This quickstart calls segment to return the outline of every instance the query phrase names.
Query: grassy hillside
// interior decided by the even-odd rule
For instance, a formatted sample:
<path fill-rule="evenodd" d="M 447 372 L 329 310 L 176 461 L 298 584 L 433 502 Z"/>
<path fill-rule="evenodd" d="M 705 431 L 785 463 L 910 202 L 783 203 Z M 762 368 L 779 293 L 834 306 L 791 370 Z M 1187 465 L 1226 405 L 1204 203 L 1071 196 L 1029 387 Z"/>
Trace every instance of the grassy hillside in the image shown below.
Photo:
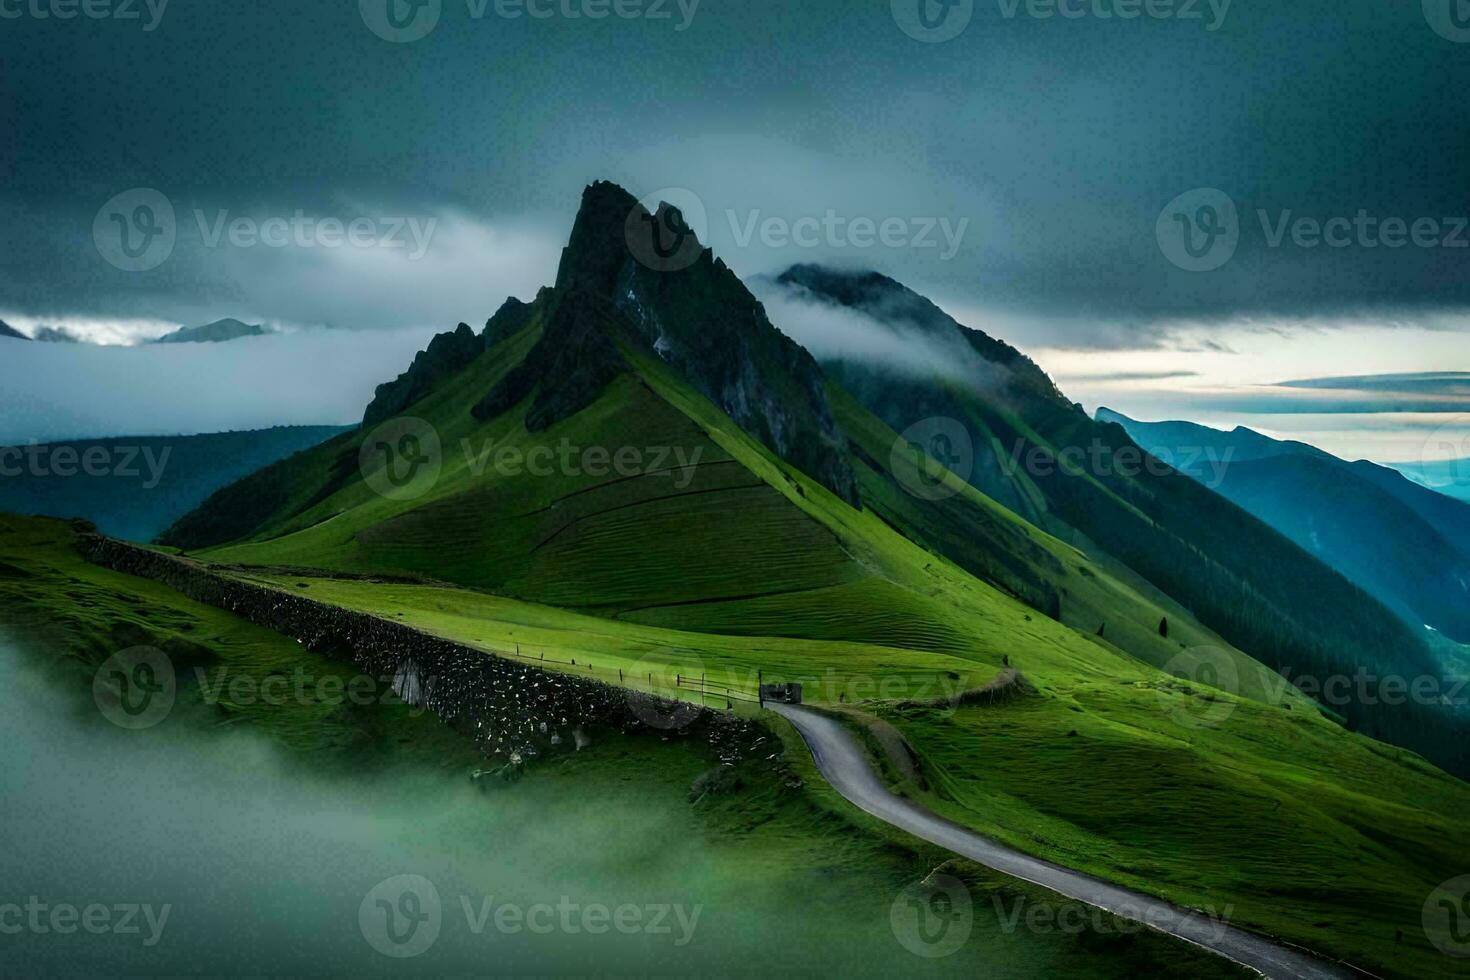
<path fill-rule="evenodd" d="M 708 929 L 774 931 L 799 927 L 804 938 L 793 962 L 805 970 L 837 967 L 939 976 L 961 969 L 999 976 L 1066 975 L 1121 979 L 1144 973 L 1225 978 L 1245 975 L 1210 955 L 1104 917 L 1105 932 L 1040 932 L 1003 927 L 1004 912 L 1037 906 L 1092 921 L 1075 907 L 964 862 L 950 861 L 919 842 L 889 834 L 838 800 L 817 779 L 808 759 L 792 755 L 801 783 L 766 765 L 747 766 L 719 792 L 699 796 L 690 789 L 714 763 L 709 753 L 690 741 L 608 736 L 577 753 L 546 760 L 513 786 L 495 781 L 484 801 L 487 810 L 508 808 L 502 792 L 568 810 L 569 801 L 595 800 L 597 812 L 656 811 L 665 834 L 699 844 L 700 862 L 680 871 L 681 896 L 704 905 Z M 253 687 L 284 675 L 351 678 L 351 669 L 307 652 L 294 641 L 188 600 L 161 586 L 88 565 L 73 551 L 71 528 L 57 521 L 0 516 L 0 608 L 7 640 L 20 641 L 29 664 L 77 695 L 77 715 L 56 724 L 104 725 L 91 702 L 92 675 L 106 655 L 145 642 L 167 650 L 184 678 L 177 705 L 162 725 L 204 741 L 246 728 L 266 735 L 308 774 L 350 784 L 365 772 L 399 774 L 409 786 L 436 771 L 448 785 L 461 786 L 483 762 L 465 737 L 392 701 L 361 708 L 288 700 L 269 705 L 203 702 L 191 677 L 197 665 L 214 684 L 220 676 L 247 678 Z M 973 898 L 971 937 L 954 955 L 933 961 L 917 958 L 896 940 L 889 919 L 894 900 L 940 865 L 963 881 Z M 638 870 L 660 860 L 657 854 L 623 853 L 616 868 L 607 854 L 589 860 L 599 873 L 638 881 Z M 740 963 L 706 959 L 705 965 L 732 974 L 746 968 Z M 142 752 L 151 734 L 115 732 L 116 739 L 137 738 Z M 696 958 L 727 944 L 695 944 Z M 745 897 L 737 908 L 727 898 L 734 893 Z"/>
<path fill-rule="evenodd" d="M 600 618 L 442 585 L 335 579 L 277 572 L 238 572 L 249 579 L 397 621 L 474 646 L 643 689 L 650 674 L 656 690 L 720 707 L 720 693 L 700 698 L 692 677 L 703 677 L 706 691 L 750 691 L 755 676 L 804 682 L 808 701 L 853 707 L 890 721 L 914 749 L 920 778 L 898 788 L 948 816 L 1029 851 L 1192 907 L 1230 908 L 1233 921 L 1395 976 L 1452 976 L 1452 964 L 1429 946 L 1418 926 L 1419 911 L 1434 886 L 1454 872 L 1470 841 L 1463 814 L 1470 803 L 1470 788 L 1410 753 L 1343 730 L 1288 687 L 1278 688 L 1279 703 L 1263 703 L 1177 680 L 1107 646 L 1021 614 L 999 635 L 954 632 L 947 654 L 867 643 L 711 635 Z M 985 708 L 924 705 L 995 677 L 1002 655 L 1018 666 L 1037 693 Z"/>

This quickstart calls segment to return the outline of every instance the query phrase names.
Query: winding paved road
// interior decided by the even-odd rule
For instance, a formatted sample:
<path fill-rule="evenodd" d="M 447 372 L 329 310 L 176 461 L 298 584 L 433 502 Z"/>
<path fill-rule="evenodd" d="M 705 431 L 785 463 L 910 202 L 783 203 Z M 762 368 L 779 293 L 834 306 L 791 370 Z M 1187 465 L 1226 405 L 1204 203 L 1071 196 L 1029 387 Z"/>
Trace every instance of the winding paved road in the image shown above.
<path fill-rule="evenodd" d="M 844 798 L 877 818 L 980 864 L 1188 941 L 1256 971 L 1273 980 L 1303 978 L 1361 978 L 1364 974 L 1215 920 L 1204 913 L 1185 909 L 1021 853 L 961 826 L 892 793 L 880 781 L 857 742 L 838 722 L 812 709 L 766 701 L 766 706 L 792 722 L 809 746 L 819 772 Z"/>

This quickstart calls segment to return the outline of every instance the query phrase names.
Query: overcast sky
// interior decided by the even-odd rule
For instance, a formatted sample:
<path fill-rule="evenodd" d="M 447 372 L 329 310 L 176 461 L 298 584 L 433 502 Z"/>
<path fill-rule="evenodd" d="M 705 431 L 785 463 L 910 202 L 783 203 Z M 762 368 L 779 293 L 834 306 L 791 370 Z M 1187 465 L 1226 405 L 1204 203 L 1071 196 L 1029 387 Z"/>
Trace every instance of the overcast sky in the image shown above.
<path fill-rule="evenodd" d="M 393 28 L 381 0 L 138 0 L 138 19 L 41 17 L 51 0 L 0 0 L 0 317 L 24 330 L 57 324 L 116 341 L 227 316 L 286 327 L 415 330 L 482 322 L 510 292 L 525 297 L 550 280 L 583 184 L 602 177 L 698 203 L 710 243 L 743 276 L 773 272 L 796 260 L 875 266 L 931 296 L 966 322 L 1025 347 L 1060 375 L 1113 376 L 1112 402 L 1159 390 L 1180 393 L 1158 409 L 1188 415 L 1195 390 L 1324 375 L 1470 369 L 1459 342 L 1470 323 L 1470 186 L 1470 47 L 1432 3 L 1376 0 L 1159 0 L 1130 20 L 1128 0 L 1062 0 L 1071 17 L 1036 18 L 1026 0 L 964 0 L 935 31 L 918 22 L 916 0 L 544 0 L 487 0 L 429 0 L 422 10 L 394 0 L 406 28 Z M 117 253 L 118 226 L 147 219 L 161 234 L 142 258 Z M 1185 229 L 1204 257 L 1180 251 Z"/>

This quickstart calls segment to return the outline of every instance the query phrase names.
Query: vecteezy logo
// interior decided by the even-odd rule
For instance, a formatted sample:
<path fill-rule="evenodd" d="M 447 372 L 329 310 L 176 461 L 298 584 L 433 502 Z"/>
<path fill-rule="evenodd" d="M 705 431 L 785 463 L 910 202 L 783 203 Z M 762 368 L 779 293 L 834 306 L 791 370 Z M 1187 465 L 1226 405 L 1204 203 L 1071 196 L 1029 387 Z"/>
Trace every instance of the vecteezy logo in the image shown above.
<path fill-rule="evenodd" d="M 1470 415 L 1456 414 L 1433 431 L 1420 447 L 1419 458 L 1420 470 L 1415 476 L 1432 488 L 1441 489 L 1470 484 Z"/>
<path fill-rule="evenodd" d="M 363 442 L 359 451 L 359 466 L 365 482 L 376 493 L 386 498 L 402 501 L 417 499 L 427 493 L 436 485 L 442 469 L 442 448 L 438 434 L 434 427 L 422 419 L 402 417 L 386 422 L 374 429 Z"/>
<path fill-rule="evenodd" d="M 644 724 L 661 731 L 681 730 L 698 718 L 702 710 L 701 699 L 714 696 L 702 681 L 705 676 L 704 665 L 695 658 L 683 657 L 676 664 L 646 656 L 637 661 L 624 676 L 624 681 L 629 690 L 627 697 L 630 710 Z"/>
<path fill-rule="evenodd" d="M 155 726 L 166 718 L 175 703 L 177 687 L 176 677 L 171 661 L 161 650 L 146 646 L 127 649 L 111 656 L 100 666 L 94 677 L 93 687 L 94 699 L 103 716 L 120 727 L 131 730 L 141 730 Z"/>
<path fill-rule="evenodd" d="M 707 212 L 701 198 L 685 188 L 666 188 L 645 196 L 630 211 L 625 222 L 625 241 L 634 258 L 647 268 L 660 272 L 672 272 L 688 268 L 696 262 L 704 250 L 703 242 L 708 240 Z"/>
<path fill-rule="evenodd" d="M 151 188 L 135 188 L 114 196 L 99 210 L 94 220 L 93 231 L 94 243 L 99 253 L 109 264 L 128 272 L 142 272 L 156 268 L 169 258 L 175 246 L 177 232 L 175 211 L 170 201 L 160 192 Z"/>
<path fill-rule="evenodd" d="M 407 43 L 423 39 L 435 29 L 442 13 L 442 0 L 359 0 L 359 10 L 365 24 L 376 36 L 393 43 Z"/>
<path fill-rule="evenodd" d="M 911 38 L 926 43 L 938 43 L 954 39 L 967 28 L 974 15 L 974 0 L 891 0 L 892 16 L 902 31 Z"/>
<path fill-rule="evenodd" d="M 1470 875 L 1462 875 L 1438 886 L 1425 902 L 1422 912 L 1422 924 L 1427 937 L 1443 954 L 1454 957 L 1470 957 Z"/>
<path fill-rule="evenodd" d="M 380 882 L 367 893 L 359 907 L 359 926 L 364 939 L 378 952 L 393 958 L 409 958 L 419 956 L 428 950 L 438 938 L 442 923 L 442 906 L 438 891 L 430 879 L 417 875 L 398 875 Z"/>
<path fill-rule="evenodd" d="M 1178 268 L 1193 272 L 1211 271 L 1225 265 L 1234 255 L 1239 243 L 1240 228 L 1236 206 L 1231 198 L 1222 191 L 1212 188 L 1201 188 L 1181 194 L 1166 205 L 1156 222 L 1156 238 L 1163 255 Z"/>
<path fill-rule="evenodd" d="M 890 470 L 903 488 L 913 496 L 932 501 L 948 498 L 959 492 L 972 473 L 974 464 L 973 442 L 966 426 L 952 418 L 940 416 L 924 419 L 908 427 L 893 444 L 890 454 Z M 933 462 L 939 463 L 948 473 L 933 466 Z"/>
<path fill-rule="evenodd" d="M 1189 728 L 1212 728 L 1224 723 L 1235 710 L 1235 699 L 1221 696 L 1216 692 L 1238 693 L 1240 685 L 1238 667 L 1228 651 L 1215 646 L 1195 646 L 1182 651 L 1160 669 L 1176 678 L 1176 682 L 1164 682 L 1157 689 L 1162 704 L 1176 723 Z"/>
<path fill-rule="evenodd" d="M 939 874 L 907 886 L 895 899 L 890 910 L 890 926 L 899 943 L 916 955 L 931 959 L 945 957 L 959 950 L 969 938 L 973 923 L 973 907 L 970 892 L 963 883 L 949 875 Z"/>
<path fill-rule="evenodd" d="M 1458 43 L 1470 43 L 1470 3 L 1465 0 L 1422 0 L 1424 17 L 1430 26 L 1436 33 L 1450 41 Z"/>

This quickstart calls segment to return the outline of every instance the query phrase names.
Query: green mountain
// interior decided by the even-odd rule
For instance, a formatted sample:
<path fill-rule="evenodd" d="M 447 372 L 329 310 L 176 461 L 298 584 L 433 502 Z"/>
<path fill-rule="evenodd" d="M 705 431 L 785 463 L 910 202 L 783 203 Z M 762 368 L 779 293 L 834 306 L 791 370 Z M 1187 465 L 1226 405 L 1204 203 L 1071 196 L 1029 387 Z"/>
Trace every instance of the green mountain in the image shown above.
<path fill-rule="evenodd" d="M 1428 944 L 1395 939 L 1464 848 L 1465 785 L 1412 753 L 1350 731 L 1196 613 L 1217 608 L 1125 558 L 1105 522 L 1120 520 L 1135 549 L 1165 556 L 1153 570 L 1206 575 L 1221 604 L 1298 644 L 1319 621 L 1288 606 L 1298 587 L 1320 587 L 1329 605 L 1348 592 L 1364 610 L 1332 609 L 1366 630 L 1403 630 L 1387 612 L 1258 520 L 1178 474 L 1163 488 L 1082 478 L 1086 492 L 1006 469 L 998 438 L 988 443 L 996 472 L 963 478 L 923 448 L 966 471 L 957 451 L 899 431 L 885 418 L 912 395 L 1055 449 L 1071 424 L 1095 426 L 1121 450 L 1127 435 L 1086 419 L 1021 354 L 980 336 L 931 336 L 957 352 L 940 376 L 897 392 L 851 365 L 820 366 L 778 331 L 744 287 L 665 208 L 650 214 L 609 184 L 589 189 L 555 283 L 528 302 L 510 301 L 478 332 L 464 325 L 436 339 L 403 374 L 379 388 L 361 426 L 222 489 L 162 537 L 222 574 L 389 619 L 504 657 L 521 657 L 623 686 L 694 698 L 678 677 L 750 695 L 757 677 L 803 682 L 808 702 L 842 712 L 906 759 L 890 775 L 904 793 L 948 817 L 1044 857 L 1195 907 L 1232 905 L 1234 922 L 1400 976 L 1445 973 Z M 1275 585 L 1201 551 L 1231 534 L 1307 584 Z M 638 229 L 683 240 L 693 262 L 651 268 Z M 956 365 L 984 367 L 984 398 L 954 382 Z M 1351 641 L 1364 658 L 1394 655 L 1367 636 Z M 1223 526 L 1214 535 L 1190 534 L 1183 515 Z M 1392 734 L 1434 750 L 1423 731 L 1406 726 Z M 1443 766 L 1455 761 L 1453 731 L 1439 738 Z M 1014 508 L 978 488 L 984 479 L 1019 503 Z"/>
<path fill-rule="evenodd" d="M 1097 418 L 1123 425 L 1134 439 L 1159 458 L 1176 460 L 1183 473 L 1211 483 L 1217 491 L 1263 520 L 1373 594 L 1414 628 L 1431 627 L 1462 643 L 1470 642 L 1470 506 L 1416 485 L 1396 471 L 1366 461 L 1348 462 L 1301 443 L 1277 441 L 1245 428 L 1224 432 L 1189 423 L 1143 423 L 1103 408 Z"/>
<path fill-rule="evenodd" d="M 556 281 L 529 303 L 510 299 L 478 334 L 465 324 L 434 339 L 400 377 L 379 387 L 359 429 L 226 488 L 163 535 L 162 542 L 243 564 L 292 564 L 355 571 L 409 573 L 589 613 L 689 630 L 885 643 L 922 649 L 951 649 L 967 626 L 930 600 L 936 555 L 1043 615 L 1093 635 L 1106 620 L 1108 644 L 1161 667 L 1187 646 L 1215 646 L 1240 665 L 1245 690 L 1263 698 L 1269 682 L 1260 668 L 1171 599 L 1104 554 L 1093 559 L 952 478 L 954 494 L 928 501 L 903 489 L 920 477 L 913 457 L 891 458 L 897 435 L 825 375 L 809 355 L 774 328 L 741 282 L 704 248 L 687 268 L 658 272 L 641 263 L 625 237 L 629 214 L 678 225 L 678 212 L 641 213 L 635 199 L 609 184 L 589 187 Z M 404 495 L 382 485 L 402 415 L 417 418 L 434 446 L 434 479 Z M 540 476 L 529 472 L 526 461 L 577 448 L 577 463 Z M 612 472 L 619 451 L 639 464 L 625 473 Z M 604 459 L 600 467 L 579 462 L 588 450 Z M 1174 623 L 1171 638 L 1159 635 L 1165 618 Z"/>
<path fill-rule="evenodd" d="M 152 343 L 161 344 L 186 343 L 219 343 L 245 337 L 267 335 L 270 331 L 258 324 L 246 324 L 234 318 L 225 318 L 208 324 L 192 327 L 182 327 L 158 338 Z"/>
<path fill-rule="evenodd" d="M 0 512 L 85 519 L 109 536 L 148 542 L 221 488 L 276 461 L 316 445 L 343 431 L 339 426 L 285 426 L 262 430 L 183 436 L 122 437 L 0 448 Z"/>
<path fill-rule="evenodd" d="M 952 463 L 975 488 L 1061 539 L 1073 541 L 1090 554 L 1104 553 L 1192 612 L 1200 622 L 1275 671 L 1319 679 L 1354 675 L 1359 669 L 1411 678 L 1436 673 L 1437 660 L 1418 634 L 1374 598 L 1264 522 L 1145 453 L 1120 425 L 1095 420 L 1062 396 L 1033 362 L 1008 346 L 960 324 L 915 292 L 880 274 L 842 271 L 807 265 L 792 267 L 776 280 L 795 301 L 841 309 L 928 350 L 946 352 L 917 367 L 839 355 L 822 359 L 827 374 L 897 432 L 938 422 L 956 432 L 931 452 L 959 457 Z M 1356 730 L 1415 747 L 1461 772 L 1470 768 L 1470 752 L 1454 744 L 1461 723 L 1436 704 L 1385 705 L 1381 699 L 1352 698 L 1334 706 Z M 958 436 L 974 448 L 957 454 L 951 445 Z"/>
<path fill-rule="evenodd" d="M 417 575 L 599 615 L 716 633 L 757 633 L 940 649 L 948 643 L 922 586 L 914 545 L 1051 618 L 1162 667 L 1191 635 L 1297 677 L 1351 676 L 1358 668 L 1413 677 L 1434 671 L 1437 660 L 1413 632 L 1360 589 L 1253 516 L 1172 470 L 1149 466 L 1121 426 L 1092 421 L 1019 351 L 959 325 L 932 304 L 886 277 L 796 267 L 780 278 L 810 300 L 859 311 L 899 334 L 953 352 L 927 376 L 839 358 L 823 366 L 773 326 L 740 281 L 702 245 L 682 269 L 656 269 L 640 257 L 630 227 L 688 231 L 676 210 L 648 213 L 620 187 L 595 183 L 587 190 L 555 283 L 530 303 L 508 302 L 478 335 L 466 325 L 435 340 L 401 377 L 379 389 L 362 428 L 226 488 L 167 531 L 162 542 L 245 564 L 286 564 Z M 1444 736 L 1455 724 L 1434 706 L 1369 704 L 1357 699 L 1330 706 L 1363 732 L 1415 747 L 1450 767 L 1461 767 L 1467 750 Z M 940 452 L 913 457 L 896 434 L 933 415 L 959 420 L 977 448 L 964 476 L 977 493 L 916 494 Z M 562 449 L 596 449 L 601 466 L 567 465 L 533 476 L 525 463 Z M 429 483 L 406 494 L 390 484 L 410 452 L 424 452 Z M 421 420 L 423 433 L 394 429 L 404 412 Z M 636 465 L 607 479 L 617 452 Z"/>

